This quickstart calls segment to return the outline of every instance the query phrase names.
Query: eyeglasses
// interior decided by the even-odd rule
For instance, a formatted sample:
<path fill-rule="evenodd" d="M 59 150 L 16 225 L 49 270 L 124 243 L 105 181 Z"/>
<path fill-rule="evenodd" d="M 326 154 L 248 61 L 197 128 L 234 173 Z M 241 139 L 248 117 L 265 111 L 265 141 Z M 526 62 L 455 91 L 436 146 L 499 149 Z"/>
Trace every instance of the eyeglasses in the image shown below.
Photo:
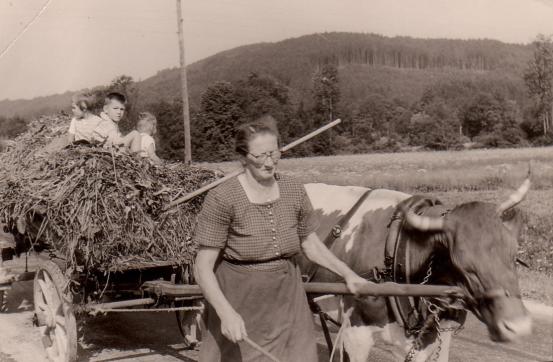
<path fill-rule="evenodd" d="M 254 154 L 250 152 L 247 152 L 247 154 L 253 157 L 253 161 L 257 164 L 263 165 L 269 157 L 271 158 L 274 163 L 275 161 L 275 163 L 279 161 L 281 157 L 281 152 L 278 150 L 274 150 L 276 151 L 273 151 L 262 153 L 258 155 Z"/>

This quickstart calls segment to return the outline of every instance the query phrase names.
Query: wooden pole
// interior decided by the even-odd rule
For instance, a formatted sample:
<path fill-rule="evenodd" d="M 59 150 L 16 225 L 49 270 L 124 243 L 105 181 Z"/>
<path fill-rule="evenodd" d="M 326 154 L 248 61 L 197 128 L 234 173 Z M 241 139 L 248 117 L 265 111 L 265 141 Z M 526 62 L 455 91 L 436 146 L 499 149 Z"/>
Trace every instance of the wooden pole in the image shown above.
<path fill-rule="evenodd" d="M 178 35 L 179 41 L 180 67 L 181 84 L 183 107 L 184 137 L 185 144 L 184 151 L 184 163 L 189 166 L 191 162 L 191 147 L 190 128 L 189 105 L 188 99 L 187 78 L 185 56 L 182 10 L 181 0 L 176 0 L 177 6 Z"/>
<path fill-rule="evenodd" d="M 245 170 L 239 169 L 230 173 L 222 178 L 215 181 L 181 197 L 171 202 L 162 209 L 166 210 L 172 207 L 189 200 L 211 189 L 228 180 L 241 174 Z M 315 136 L 340 123 L 342 121 L 338 119 L 316 130 L 285 146 L 280 149 L 281 152 L 285 152 L 301 143 L 306 141 L 311 138 L 315 137 Z"/>
<path fill-rule="evenodd" d="M 464 295 L 462 289 L 456 286 L 438 285 L 403 284 L 388 282 L 374 284 L 373 283 L 359 286 L 359 295 L 382 296 L 416 296 L 437 297 L 441 296 L 460 297 Z M 345 283 L 308 282 L 303 284 L 306 293 L 322 295 L 352 295 Z M 163 285 L 156 291 L 170 297 L 180 297 L 201 296 L 202 294 L 200 287 L 194 284 L 173 284 L 167 290 Z M 128 302 L 115 302 L 104 304 L 101 306 L 112 306 L 117 303 L 117 307 L 126 306 Z M 137 305 L 142 302 L 138 300 L 132 300 L 133 305 Z M 150 298 L 145 298 L 143 303 L 150 301 Z"/>

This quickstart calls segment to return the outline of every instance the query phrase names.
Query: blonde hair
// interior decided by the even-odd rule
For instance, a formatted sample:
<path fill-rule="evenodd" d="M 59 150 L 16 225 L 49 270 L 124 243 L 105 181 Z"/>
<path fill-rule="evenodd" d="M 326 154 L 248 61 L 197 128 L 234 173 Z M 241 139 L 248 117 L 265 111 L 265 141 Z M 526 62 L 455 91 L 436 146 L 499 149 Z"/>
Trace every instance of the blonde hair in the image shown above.
<path fill-rule="evenodd" d="M 153 135 L 157 133 L 157 120 L 155 116 L 149 112 L 140 112 L 136 127 L 139 132 L 143 132 L 150 128 L 151 132 L 152 136 Z"/>

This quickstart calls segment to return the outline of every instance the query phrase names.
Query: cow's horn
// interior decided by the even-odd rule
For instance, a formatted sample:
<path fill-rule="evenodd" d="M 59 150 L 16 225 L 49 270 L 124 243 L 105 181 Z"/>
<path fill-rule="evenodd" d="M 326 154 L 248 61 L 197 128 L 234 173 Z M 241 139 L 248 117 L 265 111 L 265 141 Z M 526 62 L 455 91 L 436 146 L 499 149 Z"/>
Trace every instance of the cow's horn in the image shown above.
<path fill-rule="evenodd" d="M 520 187 L 513 193 L 509 197 L 505 202 L 498 206 L 497 211 L 500 214 L 509 209 L 515 206 L 523 200 L 530 188 L 531 184 L 530 178 L 531 174 L 531 170 L 529 169 L 527 177 Z"/>
<path fill-rule="evenodd" d="M 421 231 L 438 231 L 443 230 L 444 226 L 444 217 L 433 217 L 423 216 L 417 215 L 411 208 L 406 215 L 406 220 L 408 224 L 412 227 Z"/>

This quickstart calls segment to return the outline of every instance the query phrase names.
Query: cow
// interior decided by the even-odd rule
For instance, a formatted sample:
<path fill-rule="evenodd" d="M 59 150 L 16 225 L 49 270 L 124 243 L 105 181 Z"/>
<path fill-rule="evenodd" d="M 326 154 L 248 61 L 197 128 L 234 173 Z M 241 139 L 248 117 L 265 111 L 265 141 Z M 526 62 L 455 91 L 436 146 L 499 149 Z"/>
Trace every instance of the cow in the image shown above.
<path fill-rule="evenodd" d="M 466 309 L 477 316 L 487 327 L 492 341 L 507 342 L 531 333 L 531 319 L 521 300 L 515 266 L 519 231 L 522 225 L 521 213 L 513 207 L 522 200 L 530 186 L 529 177 L 508 200 L 499 206 L 479 201 L 460 204 L 448 210 L 436 200 L 412 196 L 401 192 L 381 189 L 372 190 L 369 195 L 366 188 L 320 184 L 306 184 L 306 189 L 320 224 L 318 234 L 323 241 L 355 204 L 355 210 L 342 230 L 328 245 L 332 252 L 359 274 L 370 280 L 393 279 L 393 266 L 385 258 L 390 231 L 393 220 L 401 219 L 399 234 L 407 238 L 408 250 L 403 282 L 454 285 L 461 287 L 465 295 L 462 300 L 449 298 L 399 298 L 413 308 L 411 312 L 418 316 L 418 329 L 407 331 L 409 321 L 401 320 L 397 299 L 381 297 L 363 297 L 345 296 L 339 299 L 340 309 L 335 316 L 342 324 L 338 342 L 352 362 L 366 362 L 374 342 L 384 343 L 384 347 L 400 360 L 413 361 L 447 361 L 452 333 L 463 323 Z M 339 278 L 326 269 L 316 267 L 309 277 L 312 282 L 340 282 Z M 304 272 L 314 267 L 304 258 L 299 264 Z M 321 301 L 323 309 L 332 309 L 332 301 Z M 359 203 L 364 194 L 368 195 Z"/>

